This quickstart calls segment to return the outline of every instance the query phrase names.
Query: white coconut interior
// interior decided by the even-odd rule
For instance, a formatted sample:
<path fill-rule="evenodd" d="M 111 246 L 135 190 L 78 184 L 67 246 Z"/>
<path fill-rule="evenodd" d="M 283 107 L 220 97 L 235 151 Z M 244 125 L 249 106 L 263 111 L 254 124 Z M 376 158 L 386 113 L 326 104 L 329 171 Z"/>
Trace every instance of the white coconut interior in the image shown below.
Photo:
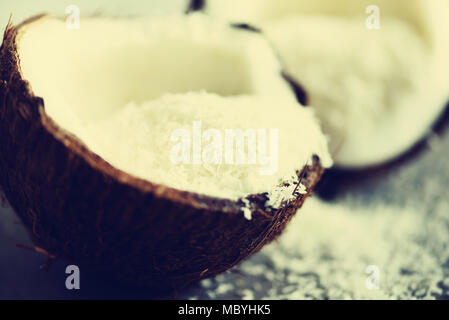
<path fill-rule="evenodd" d="M 444 0 L 427 1 L 421 0 L 370 1 L 360 0 L 341 1 L 329 0 L 308 1 L 278 0 L 249 0 L 243 4 L 236 0 L 212 0 L 207 2 L 207 11 L 213 15 L 223 16 L 234 21 L 246 21 L 261 26 L 280 53 L 288 71 L 304 86 L 310 97 L 310 104 L 315 108 L 325 131 L 330 137 L 330 146 L 336 165 L 361 167 L 378 164 L 401 154 L 427 133 L 431 125 L 440 114 L 449 97 L 449 19 L 449 2 Z M 366 13 L 366 7 L 377 4 L 380 15 L 380 29 L 371 30 L 366 27 L 366 21 L 372 12 Z"/>
<path fill-rule="evenodd" d="M 154 182 L 164 183 L 176 188 L 214 196 L 235 199 L 246 195 L 270 191 L 284 181 L 296 181 L 295 171 L 308 163 L 312 154 L 316 154 L 321 156 L 326 167 L 331 164 L 327 151 L 327 143 L 318 126 L 310 109 L 298 108 L 296 103 L 290 100 L 282 100 L 284 114 L 290 121 L 272 111 L 273 107 L 281 101 L 275 96 L 266 97 L 243 95 L 227 97 L 205 92 L 191 92 L 183 94 L 173 94 L 142 104 L 131 103 L 111 116 L 99 122 L 91 124 L 80 133 L 82 139 L 88 142 L 89 146 L 113 164 L 126 171 Z M 257 152 L 261 151 L 259 143 L 263 143 L 269 160 L 264 164 L 257 159 L 255 164 L 248 164 L 248 144 L 245 148 L 244 163 L 237 163 L 237 149 L 234 148 L 234 161 L 228 165 L 225 161 L 226 147 L 226 131 L 231 129 L 255 130 L 262 129 L 267 138 L 266 140 L 257 140 Z M 184 136 L 187 138 L 190 162 L 173 163 L 171 155 L 180 156 Z M 195 140 L 195 132 L 201 132 L 201 159 L 199 163 L 194 163 L 194 150 L 199 140 Z M 278 130 L 279 144 L 274 153 L 271 137 L 273 129 Z M 215 151 L 215 132 L 222 147 L 219 155 Z M 201 131 L 194 131 L 194 121 L 200 120 Z M 181 129 L 188 133 L 180 138 L 176 133 Z M 220 159 L 220 163 L 215 162 L 215 155 Z M 211 156 L 211 162 L 207 162 L 207 156 Z M 260 170 L 265 170 L 267 175 Z"/>
<path fill-rule="evenodd" d="M 21 34 L 19 45 L 22 72 L 36 94 L 44 98 L 46 112 L 60 125 L 80 138 L 94 151 L 118 168 L 142 178 L 181 189 L 219 197 L 236 199 L 251 194 L 270 191 L 282 182 L 288 180 L 315 155 L 319 156 L 326 167 L 331 165 L 325 139 L 312 112 L 299 104 L 287 82 L 281 76 L 281 67 L 269 44 L 258 34 L 248 31 L 237 30 L 224 23 L 199 14 L 126 20 L 100 18 L 82 19 L 80 30 L 68 30 L 62 20 L 48 19 L 34 23 Z M 174 144 L 172 134 L 178 129 L 192 130 L 194 122 L 201 122 L 203 132 L 209 129 L 217 130 L 224 135 L 227 129 L 277 129 L 279 133 L 278 166 L 276 172 L 261 176 L 260 169 L 268 165 L 257 163 L 174 163 L 170 157 Z M 267 140 L 265 147 L 269 149 L 272 143 Z"/>
<path fill-rule="evenodd" d="M 125 20 L 100 18 L 92 19 L 82 19 L 80 30 L 66 29 L 64 21 L 50 18 L 33 24 L 22 36 L 20 43 L 20 52 L 22 71 L 32 84 L 33 90 L 45 98 L 47 112 L 57 118 L 59 113 L 69 111 L 84 122 L 94 121 L 121 107 L 129 101 L 141 102 L 157 98 L 166 93 L 179 93 L 203 89 L 225 96 L 254 93 L 292 95 L 288 87 L 279 77 L 280 66 L 264 39 L 249 32 L 236 31 L 227 24 L 213 21 L 201 15 L 192 15 L 187 18 L 176 15 Z M 62 115 L 60 121 L 68 120 L 66 116 Z M 63 125 L 70 128 L 70 124 Z"/>

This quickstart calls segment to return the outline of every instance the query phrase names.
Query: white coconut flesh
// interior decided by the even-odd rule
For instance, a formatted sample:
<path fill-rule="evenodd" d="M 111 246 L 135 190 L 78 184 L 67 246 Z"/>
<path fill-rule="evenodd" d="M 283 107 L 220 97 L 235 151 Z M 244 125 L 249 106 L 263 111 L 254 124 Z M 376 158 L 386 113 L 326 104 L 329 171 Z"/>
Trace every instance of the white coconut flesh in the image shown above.
<path fill-rule="evenodd" d="M 267 0 L 242 1 L 232 0 L 207 0 L 206 11 L 212 15 L 224 17 L 235 22 L 246 21 L 262 28 L 279 52 L 289 73 L 303 85 L 310 98 L 309 102 L 322 122 L 323 130 L 330 138 L 330 149 L 336 165 L 347 167 L 363 167 L 380 164 L 402 154 L 429 132 L 431 126 L 441 113 L 449 97 L 449 1 L 406 0 L 384 1 L 354 0 L 346 1 L 324 0 L 309 1 Z M 374 11 L 366 12 L 367 7 L 374 4 L 380 9 L 380 29 L 367 29 L 366 22 Z"/>
<path fill-rule="evenodd" d="M 217 197 L 237 200 L 250 194 L 267 193 L 271 196 L 269 205 L 276 206 L 284 199 L 285 191 L 277 187 L 283 182 L 297 181 L 296 172 L 309 163 L 314 155 L 319 156 L 323 165 L 329 167 L 332 163 L 327 150 L 327 142 L 311 109 L 300 105 L 288 83 L 281 77 L 281 66 L 270 46 L 261 35 L 250 31 L 231 28 L 229 24 L 211 19 L 203 15 L 195 14 L 132 20 L 98 18 L 82 19 L 80 30 L 68 30 L 62 20 L 50 18 L 33 23 L 22 32 L 19 43 L 19 53 L 23 77 L 30 82 L 33 92 L 44 99 L 46 113 L 63 128 L 80 138 L 88 147 L 114 166 L 138 177 L 179 189 Z M 237 159 L 237 148 L 225 149 L 226 131 L 238 130 L 256 132 L 256 153 L 250 153 L 250 135 L 244 137 L 245 151 L 243 158 Z M 226 161 L 224 153 L 234 149 L 235 154 Z M 223 145 L 220 155 L 219 142 Z M 307 192 L 300 186 L 298 191 Z M 256 154 L 256 161 L 250 155 Z M 277 129 L 278 139 L 274 140 Z M 201 156 L 195 159 L 194 154 Z"/>

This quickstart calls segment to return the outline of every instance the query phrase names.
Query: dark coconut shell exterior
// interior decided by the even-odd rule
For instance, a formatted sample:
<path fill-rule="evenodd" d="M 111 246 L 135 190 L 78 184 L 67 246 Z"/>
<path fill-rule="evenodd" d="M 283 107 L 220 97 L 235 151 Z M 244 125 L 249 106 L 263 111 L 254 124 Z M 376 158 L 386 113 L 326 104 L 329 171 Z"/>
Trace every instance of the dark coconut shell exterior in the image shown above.
<path fill-rule="evenodd" d="M 298 174 L 298 178 L 306 187 L 308 192 L 284 203 L 280 210 L 272 210 L 264 207 L 266 195 L 249 196 L 253 219 L 245 220 L 242 210 L 243 203 L 181 191 L 137 178 L 115 168 L 90 150 L 77 138 L 58 126 L 45 112 L 44 100 L 34 95 L 29 84 L 22 76 L 17 48 L 17 37 L 19 30 L 40 17 L 34 17 L 15 27 L 8 24 L 0 51 L 0 184 L 8 200 L 23 222 L 37 246 L 44 249 L 54 257 L 65 257 L 76 263 L 87 264 L 109 272 L 130 283 L 162 290 L 177 290 L 203 278 L 213 276 L 230 268 L 277 237 L 313 189 L 324 170 L 316 156 L 312 165 L 304 167 Z"/>

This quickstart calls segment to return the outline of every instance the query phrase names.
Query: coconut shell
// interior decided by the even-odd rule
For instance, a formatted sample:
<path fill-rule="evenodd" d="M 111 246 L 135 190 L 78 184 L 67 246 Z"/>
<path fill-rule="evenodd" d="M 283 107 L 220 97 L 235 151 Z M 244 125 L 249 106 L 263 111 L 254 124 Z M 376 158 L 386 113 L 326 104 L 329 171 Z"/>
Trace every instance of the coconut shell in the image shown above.
<path fill-rule="evenodd" d="M 249 196 L 252 214 L 252 220 L 245 219 L 242 211 L 243 203 L 178 190 L 137 178 L 114 167 L 90 150 L 77 138 L 56 124 L 46 113 L 43 99 L 34 95 L 29 84 L 22 76 L 17 48 L 18 30 L 39 17 L 27 21 L 16 27 L 8 23 L 0 51 L 0 184 L 9 202 L 28 230 L 34 243 L 55 257 L 64 257 L 76 264 L 88 265 L 112 273 L 126 282 L 166 291 L 178 290 L 205 277 L 210 277 L 227 270 L 277 237 L 313 189 L 323 172 L 318 158 L 298 172 L 298 179 L 307 189 L 307 194 L 299 194 L 293 199 L 283 203 L 280 209 L 271 209 L 264 206 L 266 194 Z"/>
<path fill-rule="evenodd" d="M 429 151 L 429 141 L 433 136 L 442 137 L 448 134 L 449 128 L 449 104 L 447 104 L 439 118 L 432 126 L 427 135 L 418 141 L 406 152 L 399 156 L 379 165 L 357 169 L 347 168 L 340 168 L 336 167 L 326 170 L 315 189 L 316 193 L 322 198 L 326 200 L 334 200 L 339 197 L 344 195 L 349 191 L 365 184 L 370 184 L 383 179 L 389 174 L 415 160 L 422 156 Z"/>

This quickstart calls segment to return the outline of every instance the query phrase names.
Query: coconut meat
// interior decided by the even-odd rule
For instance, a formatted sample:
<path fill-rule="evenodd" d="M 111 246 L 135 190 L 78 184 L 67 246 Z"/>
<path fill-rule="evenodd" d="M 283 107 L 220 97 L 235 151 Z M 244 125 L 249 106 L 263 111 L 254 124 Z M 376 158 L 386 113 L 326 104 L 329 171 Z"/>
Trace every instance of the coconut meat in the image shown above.
<path fill-rule="evenodd" d="M 128 19 L 95 18 L 81 20 L 80 30 L 67 29 L 64 21 L 52 18 L 41 19 L 22 30 L 19 46 L 22 72 L 25 78 L 30 81 L 33 91 L 44 98 L 47 113 L 59 121 L 69 120 L 65 113 L 69 112 L 84 123 L 95 121 L 133 101 L 142 102 L 157 98 L 166 93 L 181 93 L 191 91 L 205 90 L 225 96 L 245 94 L 293 95 L 289 87 L 279 78 L 280 66 L 269 45 L 262 37 L 251 32 L 237 30 L 220 21 L 213 21 L 198 14 L 186 17 L 177 15 L 170 16 Z M 71 121 L 60 123 L 65 129 L 71 129 Z"/>
<path fill-rule="evenodd" d="M 68 30 L 62 20 L 49 18 L 32 23 L 20 33 L 19 54 L 23 77 L 30 82 L 33 92 L 44 99 L 46 113 L 62 127 L 82 140 L 88 147 L 114 166 L 138 177 L 179 189 L 222 198 L 237 199 L 252 194 L 270 192 L 285 181 L 296 182 L 296 172 L 309 163 L 314 155 L 319 156 L 324 167 L 333 164 L 327 150 L 327 142 L 311 109 L 300 106 L 289 84 L 281 77 L 281 66 L 270 46 L 258 33 L 232 28 L 226 23 L 197 14 L 187 16 L 153 17 L 149 19 L 112 19 L 102 18 L 82 19 L 80 30 Z M 266 139 L 256 146 L 258 156 L 264 150 L 269 159 L 263 163 L 256 158 L 256 163 L 249 161 L 249 138 L 243 163 L 227 163 L 224 156 L 226 131 L 232 129 L 263 131 L 267 139 L 274 130 L 278 133 L 278 140 Z M 222 162 L 204 161 L 203 155 L 209 151 L 216 156 L 222 141 Z M 176 146 L 189 156 L 190 162 L 173 160 Z M 201 141 L 200 157 L 194 160 L 194 144 Z M 190 148 L 179 147 L 185 141 Z M 211 145 L 211 131 L 216 139 Z M 269 172 L 270 165 L 276 169 Z"/>
<path fill-rule="evenodd" d="M 323 125 L 323 129 L 330 137 L 330 148 L 339 166 L 356 167 L 379 164 L 392 158 L 405 151 L 426 134 L 444 106 L 449 96 L 449 90 L 441 87 L 444 82 L 449 89 L 449 81 L 436 82 L 434 72 L 428 62 L 431 58 L 430 48 L 404 22 L 392 18 L 383 20 L 381 29 L 375 32 L 360 27 L 360 20 L 310 16 L 295 16 L 272 24 L 267 30 L 282 54 L 287 67 L 304 86 L 309 95 L 310 101 Z M 322 41 L 309 30 L 316 30 L 317 34 L 328 35 L 327 41 Z M 303 39 L 298 47 L 286 39 Z M 408 49 L 404 53 L 404 45 Z"/>
<path fill-rule="evenodd" d="M 449 2 L 442 0 L 430 1 L 418 0 L 376 1 L 380 16 L 380 28 L 375 30 L 366 28 L 366 21 L 369 15 L 365 9 L 374 3 L 368 0 L 351 0 L 342 2 L 330 0 L 304 1 L 276 0 L 247 1 L 243 4 L 235 0 L 206 0 L 206 11 L 215 16 L 225 17 L 235 22 L 246 21 L 262 28 L 279 52 L 288 72 L 304 87 L 309 96 L 309 101 L 322 123 L 324 132 L 330 136 L 330 146 L 336 165 L 347 167 L 362 167 L 376 165 L 394 158 L 408 149 L 429 132 L 432 124 L 441 113 L 449 97 L 449 42 Z"/>

